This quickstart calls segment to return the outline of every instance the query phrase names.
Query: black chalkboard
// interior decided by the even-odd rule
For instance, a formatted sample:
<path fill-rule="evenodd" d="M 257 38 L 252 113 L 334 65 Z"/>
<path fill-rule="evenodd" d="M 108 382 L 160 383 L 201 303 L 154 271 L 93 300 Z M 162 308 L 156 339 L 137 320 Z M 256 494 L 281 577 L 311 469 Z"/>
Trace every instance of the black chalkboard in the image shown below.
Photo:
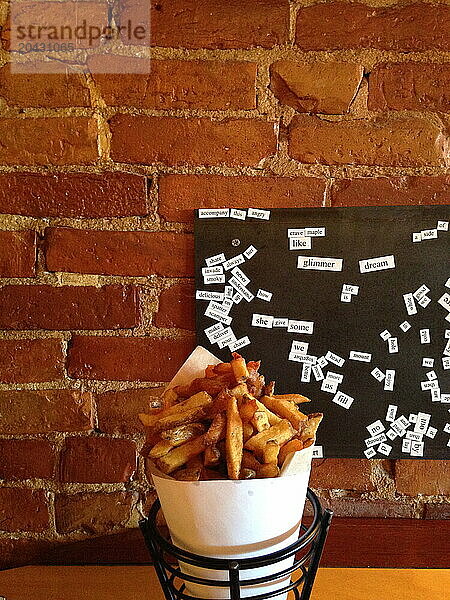
<path fill-rule="evenodd" d="M 424 458 L 448 458 L 450 450 L 450 339 L 450 242 L 450 206 L 318 208 L 234 211 L 226 209 L 196 212 L 195 231 L 197 341 L 223 360 L 230 359 L 230 349 L 238 348 L 242 341 L 220 348 L 204 331 L 210 327 L 231 328 L 231 339 L 249 338 L 250 343 L 236 350 L 249 360 L 261 360 L 266 380 L 276 380 L 276 393 L 300 392 L 312 400 L 302 407 L 307 413 L 322 411 L 325 416 L 319 430 L 317 444 L 325 457 Z M 255 297 L 231 305 L 223 295 L 232 277 L 236 288 L 236 281 L 246 282 L 243 292 Z M 269 328 L 251 325 L 259 320 L 253 315 L 263 315 L 258 324 L 270 325 L 270 317 L 304 322 L 300 324 L 290 323 L 293 333 L 285 326 Z M 203 271 L 211 263 L 217 267 L 209 276 L 219 278 L 217 283 L 205 283 Z M 244 258 L 234 275 L 225 261 L 240 255 Z M 345 360 L 342 366 L 322 359 L 330 352 Z M 219 294 L 216 305 L 198 297 L 214 291 Z M 258 289 L 272 293 L 270 301 L 258 297 Z M 349 290 L 356 293 L 340 297 L 346 283 L 354 287 Z M 389 405 L 397 407 L 395 416 L 386 418 Z M 387 384 L 386 371 L 395 371 L 392 390 L 392 378 Z M 296 353 L 290 357 L 293 341 L 299 342 Z M 424 358 L 433 359 L 433 366 L 424 366 Z M 221 331 L 217 335 L 226 342 L 228 336 Z M 379 420 L 381 427 L 368 428 Z M 290 244 L 301 247 L 290 251 Z M 363 272 L 367 267 L 378 270 Z"/>

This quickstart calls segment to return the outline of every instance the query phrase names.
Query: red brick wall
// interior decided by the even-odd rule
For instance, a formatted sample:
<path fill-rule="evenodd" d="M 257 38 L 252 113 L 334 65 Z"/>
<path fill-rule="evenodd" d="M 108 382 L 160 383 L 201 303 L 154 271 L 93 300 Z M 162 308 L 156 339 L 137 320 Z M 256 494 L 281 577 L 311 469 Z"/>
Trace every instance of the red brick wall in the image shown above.
<path fill-rule="evenodd" d="M 193 345 L 193 266 L 192 211 L 193 207 L 237 206 L 331 206 L 448 203 L 450 196 L 449 158 L 450 66 L 450 8 L 445 2 L 328 2 L 273 0 L 160 0 L 152 6 L 152 69 L 150 75 L 12 76 L 0 53 L 0 235 L 0 528 L 4 566 L 38 558 L 42 548 L 135 526 L 150 492 L 138 450 L 144 438 L 136 414 L 146 409 L 152 392 L 172 375 Z M 449 515 L 450 477 L 444 461 L 327 460 L 315 463 L 311 484 L 339 515 L 441 518 Z"/>

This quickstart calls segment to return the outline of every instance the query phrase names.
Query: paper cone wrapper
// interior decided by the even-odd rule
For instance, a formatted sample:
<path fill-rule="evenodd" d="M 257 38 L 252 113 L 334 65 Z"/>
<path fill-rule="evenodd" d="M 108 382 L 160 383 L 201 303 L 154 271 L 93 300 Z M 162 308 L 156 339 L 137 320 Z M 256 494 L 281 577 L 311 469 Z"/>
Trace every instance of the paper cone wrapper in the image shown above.
<path fill-rule="evenodd" d="M 313 446 L 292 455 L 279 478 L 245 480 L 178 481 L 161 473 L 150 463 L 154 483 L 173 542 L 178 547 L 206 557 L 225 558 L 247 558 L 265 555 L 286 547 L 298 538 L 309 478 Z M 197 347 L 168 387 L 188 382 L 202 374 L 206 366 L 220 361 L 203 348 Z M 199 598 L 230 598 L 229 589 L 186 582 L 186 593 Z M 292 565 L 294 557 L 268 566 L 241 572 L 241 579 L 249 579 L 276 573 Z M 249 597 L 262 593 L 274 591 L 288 585 L 288 577 L 260 585 L 243 587 L 241 593 L 242 597 Z M 189 575 L 227 581 L 228 573 L 179 563 L 181 570 Z M 275 597 L 286 598 L 287 593 Z"/>

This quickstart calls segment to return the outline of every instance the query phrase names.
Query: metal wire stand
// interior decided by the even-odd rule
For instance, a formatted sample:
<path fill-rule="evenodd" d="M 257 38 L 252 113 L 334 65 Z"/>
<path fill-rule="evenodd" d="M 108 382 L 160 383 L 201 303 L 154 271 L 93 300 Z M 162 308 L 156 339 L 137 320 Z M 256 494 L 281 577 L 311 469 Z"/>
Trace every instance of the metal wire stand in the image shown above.
<path fill-rule="evenodd" d="M 284 578 L 292 574 L 287 585 L 274 591 L 248 596 L 255 600 L 263 600 L 281 595 L 292 590 L 295 600 L 309 600 L 333 513 L 327 508 L 324 512 L 317 497 L 308 487 L 307 498 L 313 509 L 313 518 L 309 528 L 301 524 L 300 535 L 297 541 L 283 549 L 266 555 L 253 558 L 221 559 L 203 556 L 192 553 L 175 546 L 161 535 L 156 524 L 156 516 L 161 507 L 158 499 L 154 502 L 147 518 L 140 521 L 139 525 L 148 549 L 151 555 L 166 600 L 196 600 L 200 597 L 186 594 L 185 582 L 215 587 L 228 588 L 230 600 L 241 600 L 241 590 L 248 586 L 266 583 Z M 181 572 L 180 567 L 174 564 L 174 559 L 193 566 L 216 570 L 228 573 L 228 581 L 208 579 L 185 574 Z M 293 565 L 268 576 L 241 579 L 241 572 L 278 563 L 290 557 L 295 557 Z"/>

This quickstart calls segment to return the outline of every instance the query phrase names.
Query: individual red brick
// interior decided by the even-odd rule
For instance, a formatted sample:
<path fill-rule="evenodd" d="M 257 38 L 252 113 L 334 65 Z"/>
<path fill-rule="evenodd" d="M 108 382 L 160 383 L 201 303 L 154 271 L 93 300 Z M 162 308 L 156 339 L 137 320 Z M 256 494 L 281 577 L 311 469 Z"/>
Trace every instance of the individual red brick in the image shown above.
<path fill-rule="evenodd" d="M 442 176 L 430 177 L 422 176 L 418 177 L 408 176 L 400 177 L 386 177 L 364 178 L 336 180 L 331 188 L 331 200 L 332 206 L 352 206 L 365 205 L 369 206 L 384 205 L 417 205 L 440 204 L 447 205 L 450 193 L 450 176 Z"/>
<path fill-rule="evenodd" d="M 125 482 L 130 480 L 136 471 L 136 448 L 134 442 L 128 440 L 101 438 L 103 437 L 75 437 L 66 439 L 61 453 L 60 468 L 60 478 L 62 482 L 71 482 L 92 483 L 101 482 L 106 483 Z"/>
<path fill-rule="evenodd" d="M 44 440 L 22 439 L 18 440 L 6 439 L 0 439 L 0 479 L 5 479 L 14 480 L 36 478 L 52 478 L 54 473 L 55 461 L 55 455 L 52 446 L 48 441 Z"/>
<path fill-rule="evenodd" d="M 138 417 L 139 413 L 149 413 L 151 407 L 160 407 L 159 397 L 162 392 L 162 388 L 140 388 L 117 391 L 111 391 L 100 394 L 96 398 L 98 421 L 98 427 L 101 432 L 112 434 L 134 434 L 144 432 L 144 427 Z"/>
<path fill-rule="evenodd" d="M 90 107 L 90 96 L 86 81 L 85 76 L 77 73 L 71 72 L 65 64 L 52 61 L 39 63 L 39 68 L 33 65 L 32 70 L 36 69 L 37 73 L 30 73 L 30 67 L 26 64 L 14 63 L 13 69 L 9 63 L 0 69 L 0 95 L 10 107 L 50 107 Z M 42 71 L 45 65 L 48 72 Z"/>
<path fill-rule="evenodd" d="M 99 175 L 90 173 L 57 173 L 46 175 L 23 173 L 0 173 L 0 212 L 39 217 L 114 217 L 140 215 L 146 215 L 148 211 L 146 205 L 146 185 L 145 178 L 126 173 L 103 173 Z"/>
<path fill-rule="evenodd" d="M 27 230 L 21 231 L 0 231 L 0 277 L 34 277 L 36 273 L 36 235 L 34 231 Z"/>
<path fill-rule="evenodd" d="M 21 51 L 21 44 L 31 43 L 35 45 L 41 43 L 57 46 L 70 43 L 77 49 L 95 48 L 99 45 L 102 29 L 109 25 L 107 2 L 97 1 L 83 2 L 81 6 L 75 1 L 68 1 L 61 4 L 55 4 L 50 1 L 27 1 L 15 4 L 10 12 L 11 16 L 0 35 L 5 49 L 15 51 Z M 29 26 L 35 26 L 30 32 Z M 45 28 L 37 31 L 38 27 Z M 70 32 L 65 28 L 71 27 Z M 40 53 L 35 51 L 34 56 Z"/>
<path fill-rule="evenodd" d="M 272 64 L 270 70 L 270 88 L 281 104 L 290 106 L 299 112 L 331 114 L 340 114 L 347 113 L 361 83 L 364 71 L 363 66 L 356 63 L 325 62 L 319 63 L 303 63 L 285 60 L 281 60 Z"/>
<path fill-rule="evenodd" d="M 312 466 L 310 486 L 314 488 L 333 489 L 344 489 L 366 491 L 375 489 L 370 477 L 371 473 L 371 468 L 370 461 L 363 459 L 315 459 Z"/>
<path fill-rule="evenodd" d="M 193 349 L 193 338 L 173 339 L 164 339 L 141 337 L 116 337 L 74 336 L 69 352 L 68 370 L 71 377 L 82 379 L 107 380 L 147 381 L 161 382 L 170 380 Z"/>
<path fill-rule="evenodd" d="M 424 63 L 387 63 L 378 65 L 371 71 L 369 79 L 369 89 L 368 106 L 370 110 L 418 110 L 450 112 L 450 64 Z"/>
<path fill-rule="evenodd" d="M 289 147 L 289 153 L 291 157 L 303 163 L 336 165 L 341 164 L 359 164 L 389 166 L 445 166 L 447 153 L 446 148 L 447 140 L 438 126 L 430 121 L 415 117 L 406 117 L 391 119 L 385 117 L 369 121 L 353 120 L 334 122 L 322 120 L 314 116 L 298 115 L 291 120 Z"/>
<path fill-rule="evenodd" d="M 0 304 L 2 308 L 0 315 L 0 329 L 43 329 L 47 330 L 92 329 L 108 329 L 131 328 L 139 324 L 140 318 L 138 299 L 138 292 L 136 286 L 126 286 L 112 285 L 99 288 L 91 286 L 69 286 L 55 287 L 44 285 L 35 286 L 5 286 L 0 289 Z"/>
<path fill-rule="evenodd" d="M 167 221 L 188 222 L 193 220 L 193 208 L 203 208 L 232 207 L 239 208 L 258 207 L 262 208 L 283 207 L 287 208 L 296 207 L 322 206 L 326 181 L 312 177 L 278 177 L 203 175 L 184 175 L 170 174 L 161 176 L 159 183 L 159 195 L 160 199 L 159 212 Z"/>
<path fill-rule="evenodd" d="M 49 519 L 47 506 L 44 491 L 18 488 L 8 488 L 4 487 L 0 489 L 0 529 L 8 532 L 20 531 L 41 532 L 45 530 L 49 527 Z"/>
<path fill-rule="evenodd" d="M 436 4 L 431 7 L 428 3 L 420 3 L 382 7 L 368 6 L 364 4 L 337 2 L 329 2 L 301 8 L 297 15 L 296 44 L 301 48 L 307 50 L 336 50 L 348 48 L 375 48 L 385 50 L 412 51 L 421 51 L 431 49 L 449 50 L 450 42 L 450 7 Z"/>
<path fill-rule="evenodd" d="M 151 44 L 155 46 L 191 48 L 250 48 L 258 46 L 269 48 L 287 41 L 289 26 L 289 4 L 287 0 L 247 0 L 243 3 L 239 0 L 200 0 L 151 0 L 151 12 L 149 16 L 149 2 L 144 0 L 122 0 L 123 7 L 121 16 L 124 23 L 130 18 L 135 22 L 147 22 L 150 18 L 151 28 Z M 123 36 L 123 42 L 127 43 Z"/>
<path fill-rule="evenodd" d="M 46 233 L 45 253 L 47 270 L 52 271 L 61 271 L 113 275 L 143 276 L 155 274 L 170 277 L 181 277 L 192 276 L 194 271 L 193 258 L 193 235 L 168 232 L 79 230 L 67 228 L 47 228 Z"/>
<path fill-rule="evenodd" d="M 92 55 L 88 61 L 88 66 L 106 104 L 114 106 L 133 106 L 141 108 L 162 109 L 193 109 L 224 110 L 252 109 L 256 107 L 256 63 L 239 61 L 189 60 L 149 60 L 130 57 L 120 57 L 108 55 Z M 111 68 L 117 72 L 111 73 Z"/>
<path fill-rule="evenodd" d="M 395 466 L 395 481 L 397 491 L 408 496 L 415 496 L 419 494 L 432 495 L 450 495 L 450 472 L 448 468 L 448 462 L 444 460 L 412 460 L 405 459 L 396 461 Z"/>
<path fill-rule="evenodd" d="M 50 339 L 26 339 L 0 340 L 0 382 L 10 383 L 42 382 L 63 379 L 63 369 L 64 359 L 60 339 Z"/>
<path fill-rule="evenodd" d="M 82 117 L 63 117 L 59 118 L 0 118 L 0 138 L 2 142 L 0 149 L 0 164 L 11 165 L 44 165 L 89 164 L 95 162 L 98 156 L 97 141 L 97 122 L 93 119 Z"/>
<path fill-rule="evenodd" d="M 162 291 L 159 297 L 159 302 L 158 311 L 155 316 L 154 322 L 157 327 L 175 327 L 190 330 L 195 330 L 195 322 L 194 299 L 195 294 L 194 285 L 189 283 L 183 283 L 174 285 Z"/>
<path fill-rule="evenodd" d="M 133 495 L 129 493 L 82 493 L 71 495 L 57 495 L 55 499 L 55 508 L 56 528 L 58 533 L 65 534 L 77 531 L 89 534 L 110 532 L 125 526 L 130 517 L 133 499 Z"/>
<path fill-rule="evenodd" d="M 145 164 L 162 163 L 169 165 L 181 165 L 186 164 L 211 166 L 225 164 L 233 166 L 257 166 L 261 160 L 276 153 L 276 138 L 274 130 L 274 123 L 257 119 L 225 119 L 217 122 L 206 118 L 187 118 L 136 116 L 125 114 L 118 114 L 109 121 L 112 134 L 111 147 L 111 156 L 114 161 L 125 163 L 141 163 Z"/>
<path fill-rule="evenodd" d="M 450 519 L 450 502 L 443 502 L 438 504 L 427 503 L 425 506 L 424 518 L 427 519 L 446 519 L 446 520 Z"/>
<path fill-rule="evenodd" d="M 27 390 L 8 390 L 0 392 L 0 434 L 22 434 L 49 433 L 54 431 L 75 432 L 88 430 L 93 428 L 92 408 L 92 395 L 88 392 L 61 390 L 45 390 L 41 391 Z"/>

